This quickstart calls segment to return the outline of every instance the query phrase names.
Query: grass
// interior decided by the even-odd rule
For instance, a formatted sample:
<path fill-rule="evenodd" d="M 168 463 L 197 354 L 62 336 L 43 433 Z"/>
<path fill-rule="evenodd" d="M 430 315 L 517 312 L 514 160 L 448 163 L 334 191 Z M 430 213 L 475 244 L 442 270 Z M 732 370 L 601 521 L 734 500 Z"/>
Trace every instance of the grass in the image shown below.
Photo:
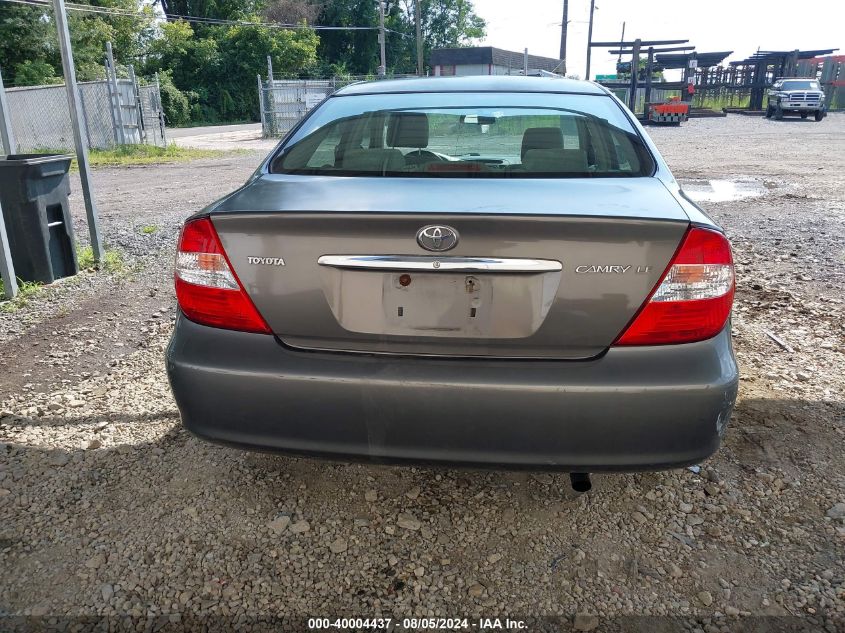
<path fill-rule="evenodd" d="M 695 106 L 698 107 L 716 110 L 720 110 L 724 108 L 747 108 L 750 103 L 750 95 L 739 95 L 733 94 L 731 95 L 707 95 L 695 100 Z"/>
<path fill-rule="evenodd" d="M 227 121 L 209 122 L 205 121 L 199 122 L 189 122 L 184 124 L 174 125 L 172 126 L 168 124 L 168 130 L 170 127 L 177 128 L 191 128 L 198 127 L 196 128 L 207 127 L 224 126 L 255 123 L 257 122 L 250 119 L 245 119 L 243 120 Z"/>
<path fill-rule="evenodd" d="M 29 282 L 18 279 L 18 293 L 14 299 L 4 301 L 0 300 L 0 312 L 12 313 L 28 305 L 30 299 L 42 292 L 44 288 L 42 284 L 38 282 Z M 4 291 L 4 283 L 0 279 L 0 299 L 5 296 Z"/>
<path fill-rule="evenodd" d="M 90 166 L 116 166 L 139 165 L 184 162 L 206 158 L 215 158 L 225 156 L 227 152 L 219 150 L 188 148 L 171 144 L 166 147 L 159 147 L 147 145 L 124 145 L 109 149 L 93 149 L 89 151 Z"/>
<path fill-rule="evenodd" d="M 148 145 L 122 145 L 107 149 L 89 149 L 89 163 L 92 167 L 146 165 L 186 162 L 200 159 L 217 158 L 246 152 L 243 150 L 227 150 L 201 149 L 177 146 L 176 144 L 171 144 L 165 147 L 160 147 Z M 74 149 L 38 148 L 32 153 L 46 153 L 74 155 Z M 71 171 L 78 171 L 77 160 L 74 158 L 71 164 Z"/>
<path fill-rule="evenodd" d="M 114 249 L 106 249 L 102 261 L 98 263 L 94 260 L 93 249 L 89 246 L 77 248 L 77 257 L 80 270 L 89 269 L 97 269 L 111 274 L 120 275 L 128 271 L 121 251 Z M 18 293 L 14 299 L 4 301 L 4 283 L 0 279 L 0 312 L 12 313 L 28 305 L 30 299 L 49 289 L 41 283 L 24 281 L 18 278 Z M 69 283 L 76 278 L 68 278 Z"/>
<path fill-rule="evenodd" d="M 77 248 L 77 254 L 78 264 L 80 269 L 94 268 L 115 274 L 124 272 L 125 268 L 125 263 L 122 254 L 118 250 L 106 248 L 102 261 L 98 263 L 95 261 L 92 246 Z"/>
<path fill-rule="evenodd" d="M 140 232 L 145 235 L 150 235 L 155 233 L 158 231 L 158 227 L 155 225 L 146 225 L 141 227 Z"/>

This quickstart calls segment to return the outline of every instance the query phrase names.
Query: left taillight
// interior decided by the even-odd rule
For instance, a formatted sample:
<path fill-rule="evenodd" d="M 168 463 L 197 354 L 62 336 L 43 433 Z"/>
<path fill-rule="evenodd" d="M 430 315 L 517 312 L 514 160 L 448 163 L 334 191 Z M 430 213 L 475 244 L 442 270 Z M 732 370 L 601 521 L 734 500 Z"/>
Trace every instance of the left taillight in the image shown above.
<path fill-rule="evenodd" d="M 175 287 L 178 304 L 185 316 L 191 320 L 204 325 L 233 330 L 269 334 L 271 330 L 250 299 L 231 266 L 212 222 L 207 217 L 186 222 L 181 233 L 176 257 L 175 276 Z"/>

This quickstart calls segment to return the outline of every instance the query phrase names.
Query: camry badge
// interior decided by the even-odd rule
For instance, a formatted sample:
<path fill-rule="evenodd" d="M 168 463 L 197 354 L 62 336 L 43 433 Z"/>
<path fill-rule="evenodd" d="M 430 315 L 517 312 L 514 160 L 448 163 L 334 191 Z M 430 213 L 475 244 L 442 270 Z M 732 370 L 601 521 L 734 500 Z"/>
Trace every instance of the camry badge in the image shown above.
<path fill-rule="evenodd" d="M 421 228 L 417 233 L 416 239 L 419 245 L 426 250 L 440 252 L 449 250 L 453 248 L 457 245 L 459 238 L 458 232 L 452 227 L 441 225 L 428 225 Z"/>

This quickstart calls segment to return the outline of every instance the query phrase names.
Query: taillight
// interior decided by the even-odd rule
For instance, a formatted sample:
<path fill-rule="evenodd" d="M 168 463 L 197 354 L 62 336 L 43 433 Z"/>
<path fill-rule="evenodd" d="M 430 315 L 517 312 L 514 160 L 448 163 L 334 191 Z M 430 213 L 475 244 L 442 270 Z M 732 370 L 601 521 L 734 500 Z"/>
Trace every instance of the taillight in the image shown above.
<path fill-rule="evenodd" d="M 685 343 L 703 340 L 713 337 L 722 330 L 730 314 L 735 290 L 734 269 L 730 246 L 725 236 L 713 230 L 693 226 L 687 232 L 668 268 L 645 304 L 617 340 L 615 345 L 651 345 Z"/>
<path fill-rule="evenodd" d="M 212 222 L 206 217 L 186 223 L 181 234 L 176 258 L 175 281 L 177 300 L 180 308 L 187 318 L 201 324 L 227 329 L 260 333 L 271 333 L 270 329 L 255 307 L 232 269 Z"/>

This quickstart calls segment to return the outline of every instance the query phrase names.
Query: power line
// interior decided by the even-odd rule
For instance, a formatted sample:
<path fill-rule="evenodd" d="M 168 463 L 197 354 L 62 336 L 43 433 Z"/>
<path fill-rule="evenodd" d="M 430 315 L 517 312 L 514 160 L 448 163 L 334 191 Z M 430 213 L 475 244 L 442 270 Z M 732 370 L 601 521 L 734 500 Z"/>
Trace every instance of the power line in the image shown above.
<path fill-rule="evenodd" d="M 240 26 L 270 28 L 289 30 L 310 29 L 320 31 L 350 31 L 379 30 L 378 26 L 333 26 L 293 24 L 254 22 L 173 14 L 167 14 L 166 18 L 172 18 L 192 23 L 214 25 Z M 66 3 L 66 8 L 71 11 L 110 15 L 120 17 L 142 17 L 158 19 L 163 19 L 162 17 L 126 9 L 101 7 L 71 3 Z M 50 0 L 0 0 L 0 2 L 5 2 L 33 6 L 51 6 Z M 392 29 L 385 29 L 385 31 L 407 38 L 411 36 Z"/>

